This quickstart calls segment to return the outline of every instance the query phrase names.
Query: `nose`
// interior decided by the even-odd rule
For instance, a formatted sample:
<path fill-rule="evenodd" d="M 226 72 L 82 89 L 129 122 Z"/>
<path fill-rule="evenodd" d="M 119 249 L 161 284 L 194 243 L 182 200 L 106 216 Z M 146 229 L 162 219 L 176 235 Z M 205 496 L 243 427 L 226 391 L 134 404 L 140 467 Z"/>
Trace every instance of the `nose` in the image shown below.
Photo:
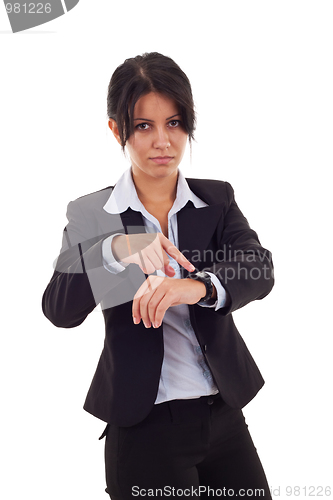
<path fill-rule="evenodd" d="M 167 129 L 160 127 L 162 128 L 156 128 L 156 133 L 155 133 L 153 146 L 157 149 L 165 150 L 166 149 L 171 146 L 170 145 L 170 141 L 169 134 Z"/>

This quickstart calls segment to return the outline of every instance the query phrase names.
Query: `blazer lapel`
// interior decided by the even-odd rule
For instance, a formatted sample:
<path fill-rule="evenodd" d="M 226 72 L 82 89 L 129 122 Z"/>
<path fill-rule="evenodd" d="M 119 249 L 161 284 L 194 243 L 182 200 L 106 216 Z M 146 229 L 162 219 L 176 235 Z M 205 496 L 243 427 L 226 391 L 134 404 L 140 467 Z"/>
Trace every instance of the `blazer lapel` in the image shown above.
<path fill-rule="evenodd" d="M 223 205 L 212 205 L 201 208 L 195 208 L 191 202 L 188 203 L 178 214 L 178 224 L 179 246 L 180 251 L 194 264 L 200 260 L 203 261 L 202 256 L 203 252 L 208 246 L 211 240 L 217 225 L 221 217 L 222 209 Z"/>
<path fill-rule="evenodd" d="M 144 223 L 143 218 L 141 213 L 128 208 L 125 212 L 121 213 L 120 215 L 126 234 L 131 234 L 144 233 L 146 232 Z"/>

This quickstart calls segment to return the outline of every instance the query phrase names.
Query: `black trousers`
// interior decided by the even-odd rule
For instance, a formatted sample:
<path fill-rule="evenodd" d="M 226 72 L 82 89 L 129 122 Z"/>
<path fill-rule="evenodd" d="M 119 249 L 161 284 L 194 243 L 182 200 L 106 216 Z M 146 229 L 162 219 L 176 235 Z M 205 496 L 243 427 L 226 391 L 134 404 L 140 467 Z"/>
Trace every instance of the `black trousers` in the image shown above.
<path fill-rule="evenodd" d="M 172 497 L 205 498 L 215 497 L 230 498 L 259 498 L 271 499 L 270 493 L 265 474 L 250 435 L 241 410 L 232 409 L 218 395 L 189 400 L 175 400 L 156 405 L 146 419 L 133 427 L 120 427 L 109 425 L 106 432 L 105 455 L 107 491 L 113 500 L 124 500 L 146 497 L 168 498 Z"/>

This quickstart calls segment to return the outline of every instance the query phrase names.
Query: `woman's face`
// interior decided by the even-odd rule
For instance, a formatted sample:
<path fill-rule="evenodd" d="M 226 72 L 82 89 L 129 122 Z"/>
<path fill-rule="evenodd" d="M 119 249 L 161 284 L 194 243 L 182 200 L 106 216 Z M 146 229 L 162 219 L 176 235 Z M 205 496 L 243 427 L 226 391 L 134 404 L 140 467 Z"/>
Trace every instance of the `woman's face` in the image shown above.
<path fill-rule="evenodd" d="M 155 178 L 162 178 L 172 176 L 177 176 L 178 171 L 178 167 L 183 157 L 187 142 L 188 136 L 182 125 L 178 107 L 175 101 L 164 95 L 152 92 L 141 97 L 137 102 L 134 109 L 134 132 L 128 140 L 126 146 L 131 159 L 133 175 L 147 176 Z"/>

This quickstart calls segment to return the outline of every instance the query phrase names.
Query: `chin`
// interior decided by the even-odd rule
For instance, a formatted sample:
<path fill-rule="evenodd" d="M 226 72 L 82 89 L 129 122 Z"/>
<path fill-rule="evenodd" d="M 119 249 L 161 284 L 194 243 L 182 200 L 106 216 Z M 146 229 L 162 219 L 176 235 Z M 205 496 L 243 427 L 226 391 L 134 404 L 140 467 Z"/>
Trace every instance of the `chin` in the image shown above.
<path fill-rule="evenodd" d="M 173 174 L 176 175 L 178 174 L 178 167 L 174 168 L 170 168 L 170 166 L 166 165 L 162 165 L 155 167 L 153 172 L 152 175 L 159 178 L 172 176 Z"/>
<path fill-rule="evenodd" d="M 137 165 L 132 166 L 132 170 L 134 175 L 141 176 L 145 176 L 157 179 L 167 178 L 173 175 L 178 175 L 178 163 L 177 166 L 167 164 L 163 165 L 156 165 L 152 165 L 141 167 Z"/>

